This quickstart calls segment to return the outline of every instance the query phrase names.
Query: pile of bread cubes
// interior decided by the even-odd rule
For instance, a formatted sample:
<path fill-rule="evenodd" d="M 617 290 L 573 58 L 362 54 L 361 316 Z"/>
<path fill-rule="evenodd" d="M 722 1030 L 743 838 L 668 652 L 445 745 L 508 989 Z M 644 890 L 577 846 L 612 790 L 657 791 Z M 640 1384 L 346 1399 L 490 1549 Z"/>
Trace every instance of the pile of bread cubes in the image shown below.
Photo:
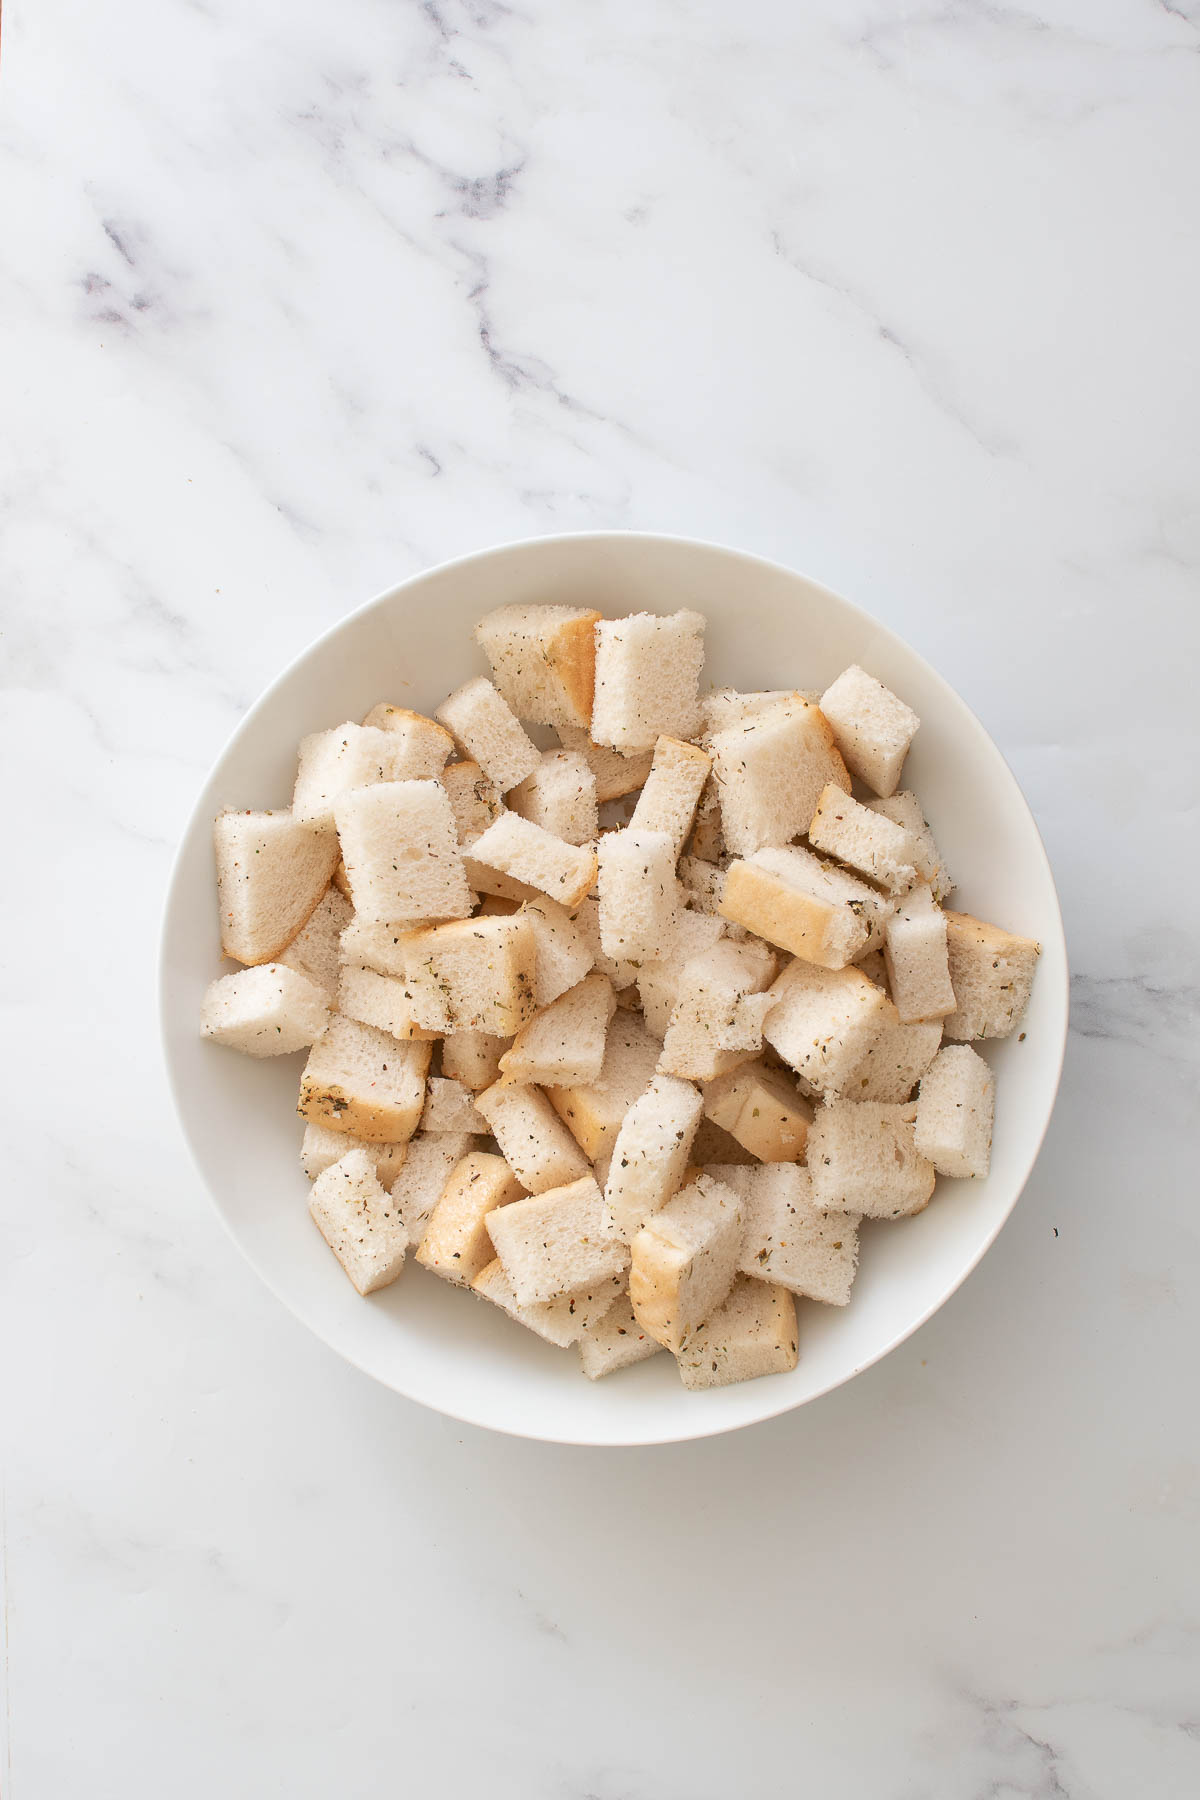
<path fill-rule="evenodd" d="M 1039 948 L 1033 941 L 944 906 L 952 885 L 917 797 L 899 786 L 917 715 L 857 665 L 823 692 L 701 690 L 705 620 L 694 611 L 615 618 L 561 605 L 510 605 L 484 617 L 474 632 L 492 673 L 465 682 L 428 718 L 392 704 L 302 740 L 291 811 L 222 813 L 214 823 L 223 951 L 244 967 L 213 982 L 203 1001 L 203 1033 L 255 1057 L 310 1048 L 298 1091 L 312 1218 L 360 1295 L 395 1282 L 407 1259 L 487 1300 L 555 1346 L 575 1346 L 591 1379 L 668 1350 L 687 1389 L 709 1388 L 791 1368 L 797 1361 L 796 1298 L 840 1307 L 851 1297 L 861 1220 L 906 1218 L 928 1205 L 938 1176 L 978 1179 L 988 1172 L 995 1083 L 969 1041 L 1009 1035 L 1023 1018 Z"/>

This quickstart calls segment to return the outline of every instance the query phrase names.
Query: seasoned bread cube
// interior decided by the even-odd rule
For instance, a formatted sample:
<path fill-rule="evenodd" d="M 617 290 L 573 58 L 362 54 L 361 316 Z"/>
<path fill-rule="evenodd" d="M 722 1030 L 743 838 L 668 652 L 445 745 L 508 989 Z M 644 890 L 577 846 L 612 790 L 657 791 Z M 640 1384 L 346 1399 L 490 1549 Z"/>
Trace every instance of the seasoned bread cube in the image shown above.
<path fill-rule="evenodd" d="M 513 1040 L 507 1036 L 468 1030 L 447 1035 L 443 1038 L 441 1062 L 444 1075 L 460 1082 L 471 1091 L 476 1093 L 492 1085 L 500 1076 L 500 1059 Z"/>
<path fill-rule="evenodd" d="M 742 692 L 730 687 L 714 689 L 703 697 L 701 704 L 704 734 L 710 738 L 718 732 L 737 726 L 785 704 L 809 698 L 796 690 L 782 690 Z"/>
<path fill-rule="evenodd" d="M 796 1294 L 838 1306 L 848 1303 L 858 1260 L 858 1216 L 842 1212 L 829 1212 L 815 1204 L 811 1170 L 794 1163 L 773 1163 L 748 1171 L 746 1184 L 736 1183 L 744 1201 L 744 1227 L 739 1258 L 739 1271 L 758 1280 L 776 1282 Z"/>
<path fill-rule="evenodd" d="M 325 990 L 331 1004 L 335 1004 L 340 976 L 340 936 L 354 914 L 349 900 L 331 883 L 308 921 L 276 960 L 284 966 L 294 970 Z"/>
<path fill-rule="evenodd" d="M 401 1043 L 386 1033 L 335 1013 L 323 1035 L 314 1044 L 301 1077 L 298 1111 L 307 1119 L 354 1135 L 370 1143 L 407 1141 L 416 1128 L 424 1100 L 424 1083 L 430 1059 L 429 1042 Z"/>
<path fill-rule="evenodd" d="M 639 1015 L 619 1008 L 609 1024 L 604 1061 L 598 1082 L 551 1088 L 547 1096 L 587 1157 L 594 1165 L 610 1154 L 627 1111 L 652 1080 L 662 1047 L 661 1041 L 651 1035 Z"/>
<path fill-rule="evenodd" d="M 307 735 L 300 743 L 292 810 L 296 819 L 327 831 L 333 828 L 337 803 L 352 791 L 365 786 L 411 778 L 411 762 L 404 741 L 395 734 L 347 722 L 334 729 Z"/>
<path fill-rule="evenodd" d="M 868 801 L 868 808 L 900 826 L 908 832 L 914 847 L 913 861 L 920 881 L 930 886 L 937 902 L 942 905 L 954 885 L 942 858 L 920 803 L 915 794 L 909 791 L 900 791 L 891 796 Z"/>
<path fill-rule="evenodd" d="M 903 897 L 888 924 L 884 952 L 890 991 L 901 1022 L 908 1023 L 942 1017 L 955 1010 L 955 994 L 950 979 L 946 917 L 934 902 L 929 887 L 920 887 Z"/>
<path fill-rule="evenodd" d="M 430 1134 L 463 1133 L 488 1136 L 488 1127 L 474 1107 L 472 1092 L 456 1079 L 443 1076 L 429 1076 L 427 1083 L 425 1104 L 421 1116 L 419 1130 Z"/>
<path fill-rule="evenodd" d="M 783 1072 L 757 1062 L 745 1064 L 705 1084 L 703 1095 L 704 1114 L 764 1163 L 789 1163 L 803 1159 L 813 1106 L 798 1093 L 794 1080 Z"/>
<path fill-rule="evenodd" d="M 486 1220 L 492 1212 L 517 1199 L 523 1190 L 503 1157 L 472 1150 L 452 1170 L 430 1216 L 416 1253 L 417 1261 L 433 1273 L 456 1285 L 470 1286 L 495 1255 Z"/>
<path fill-rule="evenodd" d="M 391 1194 L 404 1222 L 410 1244 L 415 1247 L 421 1242 L 431 1215 L 452 1173 L 468 1153 L 478 1147 L 476 1138 L 464 1132 L 427 1135 L 418 1132 L 408 1143 L 406 1161 L 391 1183 Z"/>
<path fill-rule="evenodd" d="M 271 962 L 292 942 L 321 901 L 339 858 L 338 842 L 332 832 L 319 832 L 298 821 L 291 812 L 258 812 L 226 810 L 213 821 L 222 954 L 249 966 Z"/>
<path fill-rule="evenodd" d="M 831 782 L 849 791 L 850 779 L 833 740 L 832 730 L 820 709 L 797 698 L 718 733 L 711 740 L 715 774 L 719 785 L 722 827 L 728 850 L 743 857 L 765 847 L 785 845 L 808 829 L 822 791 Z"/>
<path fill-rule="evenodd" d="M 567 844 L 583 846 L 595 839 L 599 830 L 595 776 L 582 752 L 559 749 L 542 752 L 539 767 L 510 793 L 509 802 L 513 811 Z"/>
<path fill-rule="evenodd" d="M 470 866 L 493 869 L 531 887 L 570 910 L 578 906 L 596 881 L 597 859 L 593 848 L 570 845 L 514 811 L 505 811 L 471 847 Z"/>
<path fill-rule="evenodd" d="M 438 777 L 454 751 L 454 742 L 449 732 L 432 720 L 412 710 L 380 702 L 364 717 L 363 726 L 391 733 L 398 740 L 396 754 L 399 759 L 393 779 L 420 779 Z"/>
<path fill-rule="evenodd" d="M 664 734 L 657 739 L 651 770 L 639 796 L 630 821 L 630 829 L 637 832 L 663 832 L 671 839 L 676 861 L 682 852 L 695 820 L 698 804 L 711 770 L 711 757 L 702 749 Z"/>
<path fill-rule="evenodd" d="M 502 801 L 495 784 L 483 771 L 478 763 L 468 759 L 449 764 L 441 773 L 439 779 L 446 793 L 454 820 L 460 848 L 466 848 L 487 830 L 502 810 Z"/>
<path fill-rule="evenodd" d="M 444 789 L 435 780 L 413 780 L 378 784 L 353 791 L 336 802 L 335 817 L 356 912 L 366 922 L 410 922 L 467 917 L 473 905 L 458 844 L 453 817 Z"/>
<path fill-rule="evenodd" d="M 725 1303 L 695 1335 L 677 1360 L 683 1386 L 695 1390 L 717 1387 L 795 1368 L 799 1355 L 794 1299 L 785 1287 L 742 1277 L 736 1281 Z"/>
<path fill-rule="evenodd" d="M 518 1303 L 523 1306 L 551 1301 L 560 1296 L 595 1289 L 629 1267 L 628 1247 L 601 1234 L 602 1198 L 598 1186 L 589 1174 L 571 1183 L 501 1207 L 488 1216 L 488 1229 Z"/>
<path fill-rule="evenodd" d="M 766 992 L 777 967 L 776 959 L 764 944 L 751 940 L 741 944 L 723 941 L 690 961 L 681 972 L 679 991 L 664 1041 L 659 1071 L 698 1081 L 711 1080 L 762 1052 L 764 1018 L 772 1003 Z"/>
<path fill-rule="evenodd" d="M 663 1346 L 678 1354 L 727 1299 L 736 1275 L 743 1230 L 742 1200 L 728 1184 L 702 1173 L 643 1224 L 632 1239 L 629 1284 L 630 1299 L 636 1319 Z"/>
<path fill-rule="evenodd" d="M 578 915 L 574 918 L 557 902 L 539 894 L 524 905 L 523 912 L 532 933 L 534 952 L 534 998 L 538 1008 L 545 1007 L 580 982 L 592 967 L 593 958 L 588 936 Z"/>
<path fill-rule="evenodd" d="M 368 1152 L 377 1177 L 385 1188 L 389 1187 L 404 1167 L 409 1147 L 409 1143 L 369 1144 L 348 1134 L 333 1131 L 322 1125 L 306 1122 L 301 1149 L 301 1161 L 306 1175 L 311 1181 L 353 1149 L 361 1149 Z"/>
<path fill-rule="evenodd" d="M 984 1178 L 989 1172 L 996 1082 L 989 1066 L 970 1046 L 957 1044 L 944 1047 L 922 1078 L 916 1112 L 915 1141 L 917 1151 L 929 1160 L 938 1172 L 953 1177 Z"/>
<path fill-rule="evenodd" d="M 679 993 L 684 969 L 696 957 L 712 949 L 726 936 L 727 928 L 722 920 L 704 913 L 684 910 L 678 914 L 675 935 L 665 956 L 642 964 L 634 969 L 638 993 L 649 1030 L 660 1039 L 665 1037 Z"/>
<path fill-rule="evenodd" d="M 858 666 L 852 665 L 821 695 L 821 708 L 832 728 L 847 768 L 883 798 L 895 793 L 908 749 L 920 723 L 916 714 L 885 686 Z"/>
<path fill-rule="evenodd" d="M 763 1037 L 808 1085 L 810 1091 L 833 1097 L 846 1089 L 850 1079 L 887 1027 L 897 1022 L 896 1011 L 886 993 L 853 967 L 832 972 L 795 957 L 778 977 L 769 992 L 769 1008 L 763 1027 Z"/>
<path fill-rule="evenodd" d="M 588 730 L 558 725 L 556 732 L 564 748 L 578 752 L 585 757 L 595 779 L 597 803 L 603 804 L 623 797 L 637 790 L 644 784 L 652 764 L 653 748 L 625 751 L 592 743 Z"/>
<path fill-rule="evenodd" d="M 309 1208 L 311 1216 L 359 1294 L 364 1296 L 394 1282 L 402 1272 L 409 1240 L 394 1203 L 378 1180 L 371 1156 L 365 1149 L 353 1149 L 318 1175 L 311 1190 Z"/>
<path fill-rule="evenodd" d="M 956 1040 L 1008 1036 L 1022 1020 L 1028 1001 L 1040 947 L 1035 941 L 1018 936 L 966 914 L 945 911 L 950 978 L 956 1002 L 955 1010 L 944 1019 L 945 1037 Z"/>
<path fill-rule="evenodd" d="M 287 1054 L 312 1044 L 326 1028 L 330 1016 L 326 990 L 283 964 L 269 963 L 240 970 L 211 982 L 205 993 L 201 1013 L 201 1034 L 232 1049 L 259 1058 Z"/>
<path fill-rule="evenodd" d="M 599 925 L 599 900 L 594 896 L 588 896 L 573 916 L 572 923 L 586 946 L 594 968 L 608 977 L 618 991 L 632 983 L 639 971 L 630 962 L 608 956 L 602 947 Z"/>
<path fill-rule="evenodd" d="M 660 1353 L 662 1348 L 637 1321 L 626 1293 L 622 1294 L 602 1318 L 585 1326 L 578 1339 L 582 1371 L 589 1380 L 596 1380 Z"/>
<path fill-rule="evenodd" d="M 560 1086 L 582 1085 L 599 1079 L 603 1063 L 608 1025 L 617 1004 L 610 979 L 598 972 L 589 975 L 534 1016 L 515 1037 L 513 1043 L 500 1059 L 500 1070 L 510 1082 Z"/>
<path fill-rule="evenodd" d="M 823 791 L 807 833 L 811 847 L 835 858 L 895 893 L 905 893 L 917 883 L 917 842 L 905 827 L 865 806 L 832 782 Z"/>
<path fill-rule="evenodd" d="M 816 965 L 841 970 L 868 949 L 875 921 L 884 919 L 891 904 L 866 890 L 866 886 L 799 847 L 762 849 L 747 859 L 733 862 L 726 872 L 719 909 L 720 915 Z"/>
<path fill-rule="evenodd" d="M 681 1185 L 702 1111 L 701 1095 L 690 1083 L 662 1075 L 656 1076 L 626 1114 L 617 1137 L 605 1185 L 605 1230 L 629 1243 L 646 1219 L 664 1205 Z"/>
<path fill-rule="evenodd" d="M 567 1347 L 579 1341 L 589 1327 L 596 1329 L 624 1296 L 624 1276 L 614 1276 L 579 1294 L 567 1294 L 550 1301 L 528 1305 L 521 1305 L 499 1259 L 495 1258 L 471 1283 L 474 1291 L 500 1308 L 516 1321 L 558 1347 Z"/>
<path fill-rule="evenodd" d="M 882 949 L 872 949 L 860 955 L 856 960 L 855 966 L 877 984 L 887 990 L 887 975 L 886 964 Z"/>
<path fill-rule="evenodd" d="M 518 718 L 550 726 L 571 725 L 586 729 L 590 722 L 595 671 L 595 625 L 602 615 L 590 609 L 518 603 L 499 608 L 485 616 L 475 628 L 474 636 L 491 665 L 495 685 Z"/>
<path fill-rule="evenodd" d="M 503 795 L 534 772 L 539 763 L 539 753 L 502 696 L 487 678 L 478 677 L 455 690 L 436 710 L 436 716 L 453 734 L 469 758 L 476 761 Z"/>
<path fill-rule="evenodd" d="M 429 1030 L 447 1035 L 471 1030 L 507 1037 L 520 1028 L 534 1013 L 534 934 L 525 914 L 477 917 L 412 932 L 403 941 L 405 976 L 416 1018 Z"/>
<path fill-rule="evenodd" d="M 692 831 L 687 846 L 690 856 L 714 864 L 726 851 L 721 819 L 719 786 L 711 770 L 701 794 Z"/>
<path fill-rule="evenodd" d="M 342 964 L 337 1000 L 338 1010 L 348 1018 L 374 1027 L 402 1041 L 433 1039 L 434 1035 L 416 1023 L 410 991 L 402 979 L 379 974 L 375 969 Z"/>
<path fill-rule="evenodd" d="M 339 944 L 339 958 L 344 966 L 370 969 L 380 974 L 403 980 L 405 967 L 404 956 L 404 941 L 414 928 L 411 924 L 393 924 L 365 921 L 354 915 L 342 931 Z"/>
<path fill-rule="evenodd" d="M 340 857 L 340 846 L 338 860 L 333 873 L 332 882 L 338 891 L 342 893 L 347 900 L 351 900 L 351 892 L 344 862 Z"/>
<path fill-rule="evenodd" d="M 883 1219 L 910 1216 L 922 1210 L 932 1196 L 936 1177 L 933 1163 L 918 1152 L 915 1142 L 916 1106 L 840 1100 L 817 1109 L 809 1135 L 808 1160 L 815 1202 L 824 1209 Z"/>
<path fill-rule="evenodd" d="M 475 1104 L 480 1115 L 485 1119 L 504 1156 L 528 1193 L 537 1194 L 569 1184 L 590 1173 L 586 1158 L 540 1088 L 501 1080 L 478 1095 Z"/>
<path fill-rule="evenodd" d="M 696 612 L 682 611 L 664 616 L 641 613 L 615 620 L 599 620 L 596 625 L 595 691 L 590 735 L 595 743 L 624 750 L 652 748 L 663 732 L 685 740 L 697 734 L 701 721 L 697 690 L 703 662 L 705 619 Z"/>
<path fill-rule="evenodd" d="M 692 1162 L 710 1172 L 714 1171 L 708 1165 L 753 1166 L 756 1160 L 752 1153 L 710 1119 L 702 1117 L 692 1147 Z"/>
<path fill-rule="evenodd" d="M 678 875 L 682 899 L 686 905 L 696 911 L 711 915 L 718 914 L 723 894 L 727 869 L 693 854 L 684 854 L 678 862 Z"/>
<path fill-rule="evenodd" d="M 669 951 L 677 926 L 679 903 L 675 846 L 666 833 L 637 831 L 629 827 L 602 835 L 598 845 L 599 930 L 602 947 L 607 955 L 622 962 L 643 962 L 661 958 Z"/>
<path fill-rule="evenodd" d="M 845 1081 L 844 1090 L 847 1098 L 894 1103 L 906 1101 L 937 1054 L 942 1038 L 942 1021 L 933 1020 L 911 1024 L 895 1023 L 887 1026 Z"/>

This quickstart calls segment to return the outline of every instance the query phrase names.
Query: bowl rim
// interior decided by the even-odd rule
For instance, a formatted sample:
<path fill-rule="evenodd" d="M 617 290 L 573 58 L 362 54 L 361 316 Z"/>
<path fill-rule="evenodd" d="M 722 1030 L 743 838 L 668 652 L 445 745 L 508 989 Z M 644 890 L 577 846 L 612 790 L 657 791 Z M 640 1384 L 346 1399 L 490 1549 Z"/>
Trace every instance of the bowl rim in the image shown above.
<path fill-rule="evenodd" d="M 195 1171 L 229 1239 L 275 1299 L 330 1352 L 393 1394 L 458 1423 L 530 1441 L 599 1450 L 646 1448 L 700 1440 L 744 1430 L 822 1400 L 886 1358 L 938 1313 L 973 1274 L 1011 1217 L 1041 1153 L 1060 1089 L 1069 1028 L 1070 966 L 1061 906 L 1050 860 L 1039 826 L 1011 764 L 972 708 L 945 677 L 892 626 L 804 571 L 736 546 L 684 534 L 628 529 L 608 529 L 541 534 L 502 541 L 422 568 L 346 612 L 297 651 L 252 702 L 225 739 L 209 766 L 181 829 L 163 895 L 156 968 L 160 1048 L 177 1122 Z M 1027 819 L 1043 861 L 1052 908 L 1050 917 L 1061 953 L 1060 1030 L 1043 1117 L 1007 1207 L 977 1251 L 935 1301 L 867 1358 L 811 1393 L 766 1404 L 751 1416 L 738 1420 L 696 1418 L 696 1427 L 617 1440 L 600 1440 L 496 1422 L 406 1391 L 364 1364 L 355 1353 L 329 1341 L 280 1288 L 272 1274 L 242 1242 L 207 1179 L 188 1119 L 170 1048 L 167 953 L 169 927 L 183 883 L 185 859 L 209 785 L 231 751 L 296 668 L 360 616 L 393 603 L 403 592 L 428 578 L 511 553 L 534 551 L 547 544 L 602 544 L 616 540 L 663 544 L 718 553 L 801 581 L 857 619 L 895 639 L 952 700 L 1001 761 Z"/>

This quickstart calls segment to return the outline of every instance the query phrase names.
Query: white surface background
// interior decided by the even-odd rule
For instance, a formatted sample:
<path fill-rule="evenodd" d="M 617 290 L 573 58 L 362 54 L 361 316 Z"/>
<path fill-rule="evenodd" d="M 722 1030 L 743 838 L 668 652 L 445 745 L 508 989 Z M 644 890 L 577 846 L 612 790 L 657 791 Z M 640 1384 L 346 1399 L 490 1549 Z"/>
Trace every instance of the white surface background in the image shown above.
<path fill-rule="evenodd" d="M 0 97 L 0 576 L 9 862 L 3 947 L 8 1134 L 0 1327 L 5 1465 L 3 1790 L 10 1800 L 407 1793 L 523 1800 L 714 1800 L 791 1792 L 884 1800 L 1182 1800 L 1200 1791 L 1197 1356 L 1196 638 L 1200 465 L 1200 13 L 1193 0 L 931 5 L 440 0 L 124 0 L 8 0 Z M 1058 1113 L 1027 1196 L 980 1270 L 936 1320 L 882 1365 L 820 1404 L 737 1437 L 658 1451 L 587 1453 L 499 1440 L 428 1416 L 342 1366 L 286 1315 L 236 1257 L 186 1161 L 164 1089 L 154 1017 L 154 942 L 171 850 L 208 763 L 253 695 L 309 638 L 366 596 L 432 561 L 504 538 L 594 525 L 673 530 L 733 542 L 801 567 L 880 614 L 940 668 L 983 717 L 1024 782 L 1057 869 L 1075 966 L 1075 1025 Z"/>

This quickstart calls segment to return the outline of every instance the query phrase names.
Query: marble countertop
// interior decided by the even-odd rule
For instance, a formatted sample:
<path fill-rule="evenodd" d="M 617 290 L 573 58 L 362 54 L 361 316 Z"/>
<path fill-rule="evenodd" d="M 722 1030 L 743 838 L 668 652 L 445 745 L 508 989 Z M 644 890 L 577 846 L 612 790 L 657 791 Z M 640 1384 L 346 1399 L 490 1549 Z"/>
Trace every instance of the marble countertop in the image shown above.
<path fill-rule="evenodd" d="M 0 1788 L 8 1800 L 423 1794 L 517 1800 L 717 1800 L 780 1793 L 895 1800 L 1184 1800 L 1200 1792 L 1197 1098 L 1197 578 L 1200 573 L 1200 9 L 1195 2 L 783 0 L 390 0 L 130 0 L 115 13 L 74 0 L 9 0 L 0 117 L 3 715 L 10 820 L 3 993 L 13 1149 L 2 1205 L 4 1699 Z M 1059 1108 L 1030 1187 L 994 1249 L 950 1305 L 883 1364 L 810 1408 L 729 1439 L 603 1454 L 503 1440 L 424 1413 L 344 1366 L 288 1316 L 237 1256 L 189 1165 L 167 1096 L 154 1015 L 156 937 L 170 855 L 206 769 L 252 697 L 308 640 L 366 597 L 427 564 L 501 539 L 595 526 L 671 530 L 741 545 L 806 570 L 876 612 L 934 662 L 984 719 L 1025 785 L 1057 869 L 1075 971 L 1073 1028 Z"/>

